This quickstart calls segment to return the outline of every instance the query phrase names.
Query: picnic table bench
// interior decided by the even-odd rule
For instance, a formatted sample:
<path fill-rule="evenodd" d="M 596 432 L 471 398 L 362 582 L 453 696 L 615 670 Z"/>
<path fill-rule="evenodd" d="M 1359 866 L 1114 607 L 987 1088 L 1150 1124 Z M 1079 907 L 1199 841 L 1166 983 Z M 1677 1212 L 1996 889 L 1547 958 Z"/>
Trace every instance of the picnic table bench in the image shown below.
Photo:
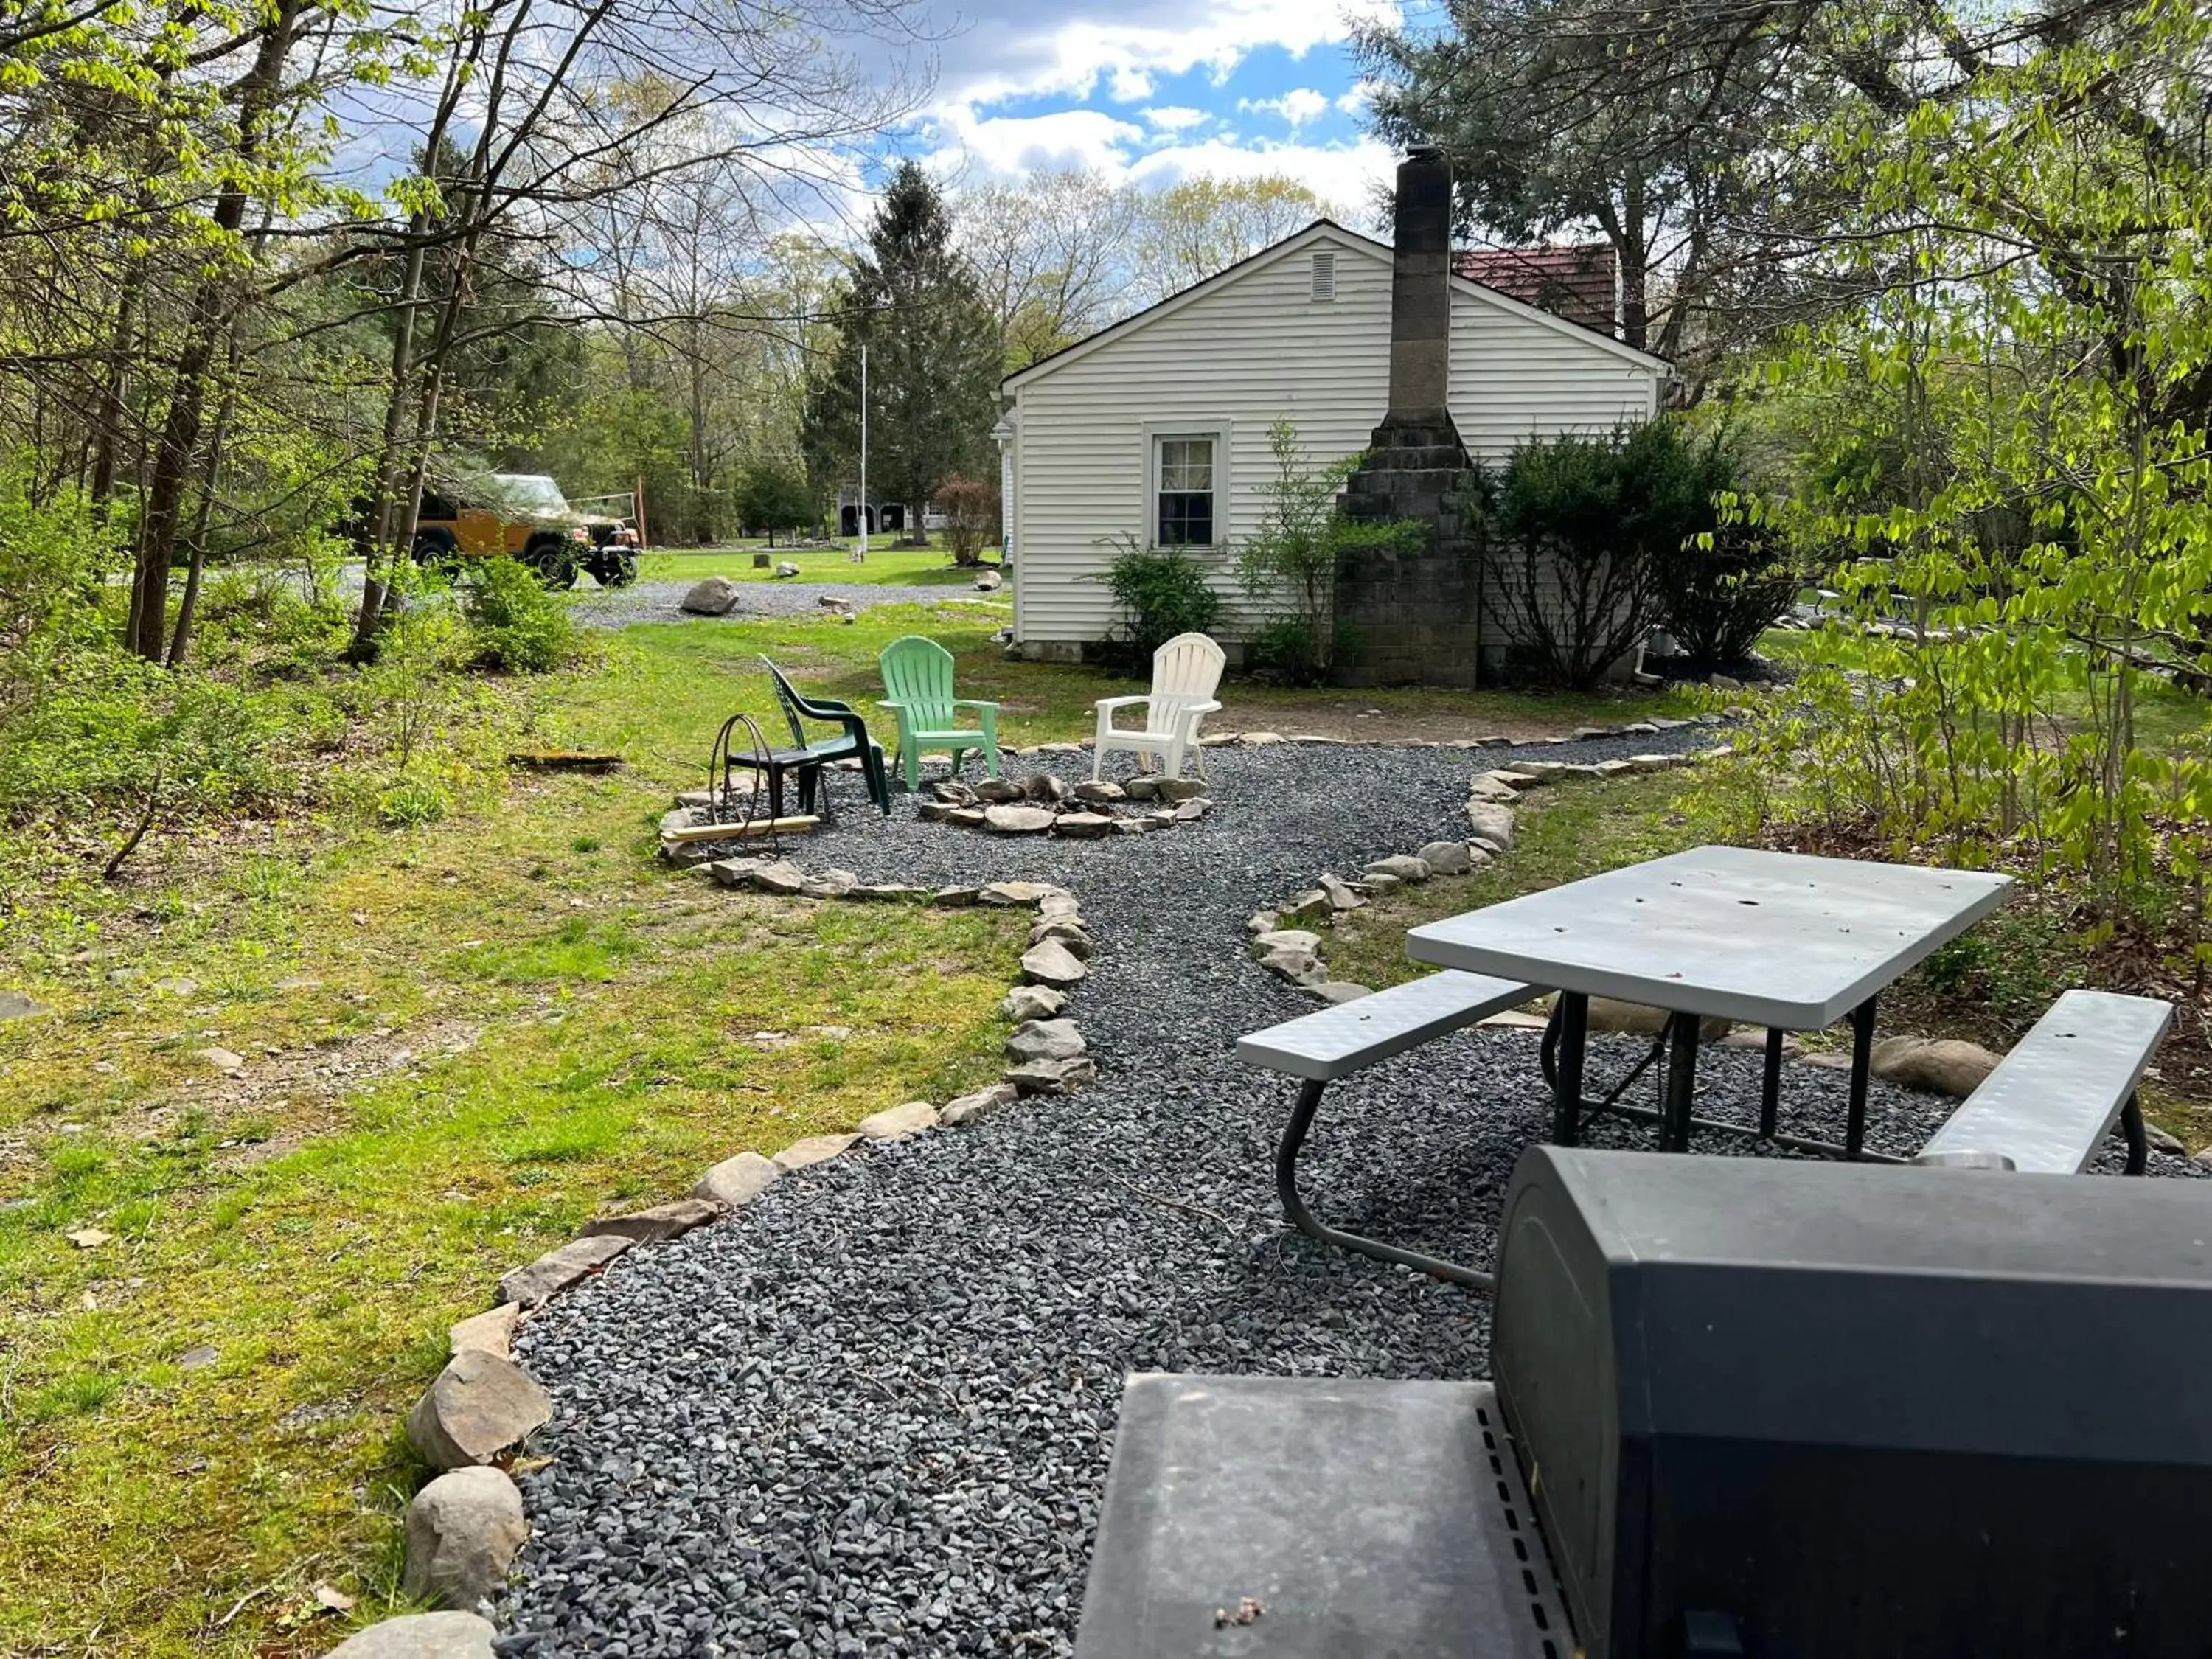
<path fill-rule="evenodd" d="M 2144 1174 L 2148 1149 L 2138 1095 L 2141 1076 L 2172 1020 L 2173 1008 L 2162 1000 L 2075 988 L 2064 993 L 1927 1143 L 1914 1161 L 1923 1164 L 1976 1165 L 2028 1172 L 2072 1174 L 2083 1170 L 2118 1120 L 2128 1144 L 2127 1174 Z"/>

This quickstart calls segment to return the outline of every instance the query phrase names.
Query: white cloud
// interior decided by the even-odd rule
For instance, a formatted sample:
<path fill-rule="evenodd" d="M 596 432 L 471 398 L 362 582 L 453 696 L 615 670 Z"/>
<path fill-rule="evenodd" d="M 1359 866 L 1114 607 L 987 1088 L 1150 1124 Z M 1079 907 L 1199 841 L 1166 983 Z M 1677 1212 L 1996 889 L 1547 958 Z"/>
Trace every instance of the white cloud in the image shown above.
<path fill-rule="evenodd" d="M 934 162 L 963 159 L 975 169 L 989 175 L 1016 176 L 1040 167 L 1080 165 L 1115 177 L 1125 170 L 1127 156 L 1140 146 L 1147 136 L 1144 129 L 1097 110 L 1074 108 L 1029 117 L 986 117 L 964 106 L 954 106 L 939 112 L 936 133 L 942 143 Z"/>
<path fill-rule="evenodd" d="M 1358 81 L 1334 100 L 1334 107 L 1342 113 L 1357 118 L 1363 116 L 1371 104 L 1376 84 L 1364 78 Z"/>
<path fill-rule="evenodd" d="M 1141 118 L 1150 125 L 1163 131 L 1178 132 L 1203 125 L 1214 118 L 1207 112 L 1187 106 L 1169 106 L 1146 108 L 1139 112 Z"/>
<path fill-rule="evenodd" d="M 961 8 L 963 32 L 947 54 L 939 90 L 949 100 L 982 106 L 1012 97 L 1090 96 L 1103 80 L 1119 102 L 1147 97 L 1154 80 L 1206 68 L 1218 83 L 1255 51 L 1273 46 L 1295 57 L 1346 38 L 1354 21 L 1395 20 L 1401 11 L 1395 0 L 1357 0 L 1348 8 L 1332 0 L 1216 0 L 1197 6 L 1186 0 L 1085 0 L 1056 11 L 1057 24 L 1040 30 L 1034 0 L 972 0 Z M 1141 77 L 1145 90 L 1124 93 Z"/>
<path fill-rule="evenodd" d="M 1156 149 L 1119 175 L 1147 188 L 1164 187 L 1188 178 L 1207 176 L 1228 179 L 1281 174 L 1304 184 L 1322 198 L 1331 212 L 1355 229 L 1371 229 L 1377 190 L 1389 183 L 1397 158 L 1388 147 L 1368 137 L 1350 143 L 1325 145 L 1288 143 L 1243 146 L 1212 139 Z"/>
<path fill-rule="evenodd" d="M 1152 76 L 1144 70 L 1126 64 L 1115 67 L 1111 71 L 1109 85 L 1111 100 L 1119 103 L 1135 103 L 1151 96 L 1153 89 Z"/>
<path fill-rule="evenodd" d="M 1272 99 L 1240 99 L 1237 106 L 1240 111 L 1250 112 L 1273 112 L 1295 129 L 1327 113 L 1331 101 L 1322 93 L 1309 88 L 1297 88 Z"/>

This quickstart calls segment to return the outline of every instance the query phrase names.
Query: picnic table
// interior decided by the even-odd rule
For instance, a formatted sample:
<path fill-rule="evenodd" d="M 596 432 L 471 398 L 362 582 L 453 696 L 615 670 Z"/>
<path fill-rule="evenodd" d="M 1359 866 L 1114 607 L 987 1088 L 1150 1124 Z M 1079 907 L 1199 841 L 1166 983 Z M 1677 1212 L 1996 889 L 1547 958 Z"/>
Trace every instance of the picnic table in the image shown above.
<path fill-rule="evenodd" d="M 1862 1158 L 1876 997 L 1928 955 L 1998 908 L 2013 880 L 2008 876 L 1711 845 L 1576 881 L 1413 929 L 1407 946 L 1413 959 L 1558 992 L 1544 1042 L 1545 1071 L 1554 1093 L 1554 1139 L 1571 1146 L 1589 1120 L 1603 1111 L 1659 1122 L 1662 1150 L 1686 1151 L 1692 1127 L 1758 1136 L 1800 1149 Z M 1848 1016 L 1853 1028 L 1846 1137 L 1842 1146 L 1784 1134 L 1777 1124 L 1784 1034 L 1825 1029 Z M 1699 1022 L 1711 1016 L 1767 1027 L 1760 1118 L 1757 1128 L 1698 1117 L 1692 1111 Z M 1583 1097 L 1589 997 L 1615 998 L 1664 1010 L 1669 1018 L 1650 1053 L 1603 1098 Z M 1626 1106 L 1620 1094 L 1663 1054 L 1667 1065 L 1662 1109 Z"/>

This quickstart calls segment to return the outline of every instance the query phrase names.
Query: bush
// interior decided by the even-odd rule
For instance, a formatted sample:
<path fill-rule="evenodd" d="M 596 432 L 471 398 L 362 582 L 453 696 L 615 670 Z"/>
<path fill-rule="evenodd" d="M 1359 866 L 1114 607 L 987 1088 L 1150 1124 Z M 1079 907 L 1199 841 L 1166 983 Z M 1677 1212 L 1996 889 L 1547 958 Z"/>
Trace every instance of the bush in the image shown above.
<path fill-rule="evenodd" d="M 1146 550 L 1132 537 L 1123 536 L 1109 570 L 1095 579 L 1105 580 L 1121 612 L 1121 641 L 1138 661 L 1145 662 L 1168 640 L 1185 632 L 1211 633 L 1218 621 L 1222 602 L 1197 562 L 1176 549 Z"/>
<path fill-rule="evenodd" d="M 1491 608 L 1525 665 L 1540 677 L 1579 688 L 1596 682 L 1676 605 L 1688 626 L 1709 649 L 1733 641 L 1771 594 L 1771 586 L 1738 580 L 1754 572 L 1767 574 L 1761 542 L 1747 534 L 1719 536 L 1717 500 L 1735 486 L 1736 457 L 1719 436 L 1693 446 L 1671 418 L 1597 437 L 1571 434 L 1522 443 L 1500 469 L 1479 474 L 1471 490 Z"/>
<path fill-rule="evenodd" d="M 997 488 L 974 478 L 957 477 L 947 480 L 937 492 L 936 501 L 946 514 L 945 536 L 956 565 L 972 566 L 980 563 L 982 550 L 987 544 L 996 545 L 1000 538 L 1000 500 Z"/>
<path fill-rule="evenodd" d="M 1660 562 L 1660 622 L 1676 640 L 1690 666 L 1704 672 L 1749 657 L 1762 634 L 1790 606 L 1801 585 L 1797 572 L 1784 555 L 1777 538 L 1759 526 L 1725 522 L 1684 549 L 1680 557 Z"/>
<path fill-rule="evenodd" d="M 559 665 L 574 650 L 574 627 L 564 606 L 546 591 L 536 574 L 516 561 L 503 557 L 483 562 L 470 573 L 463 599 L 468 629 L 471 665 L 517 672 L 542 672 Z"/>

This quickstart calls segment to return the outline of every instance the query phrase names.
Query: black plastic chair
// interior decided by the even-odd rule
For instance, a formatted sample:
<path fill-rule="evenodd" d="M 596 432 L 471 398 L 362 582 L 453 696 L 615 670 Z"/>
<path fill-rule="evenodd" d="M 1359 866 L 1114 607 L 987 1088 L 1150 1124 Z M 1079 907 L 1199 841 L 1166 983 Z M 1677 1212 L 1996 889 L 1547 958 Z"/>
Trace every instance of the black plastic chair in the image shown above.
<path fill-rule="evenodd" d="M 795 749 L 817 763 L 797 771 L 802 811 L 811 811 L 823 763 L 850 757 L 859 760 L 870 798 L 886 817 L 891 812 L 890 793 L 881 745 L 869 736 L 863 717 L 845 702 L 802 696 L 771 660 L 762 659 L 771 677 L 791 731 Z M 809 739 L 804 721 L 836 725 L 841 730 L 837 737 Z"/>

